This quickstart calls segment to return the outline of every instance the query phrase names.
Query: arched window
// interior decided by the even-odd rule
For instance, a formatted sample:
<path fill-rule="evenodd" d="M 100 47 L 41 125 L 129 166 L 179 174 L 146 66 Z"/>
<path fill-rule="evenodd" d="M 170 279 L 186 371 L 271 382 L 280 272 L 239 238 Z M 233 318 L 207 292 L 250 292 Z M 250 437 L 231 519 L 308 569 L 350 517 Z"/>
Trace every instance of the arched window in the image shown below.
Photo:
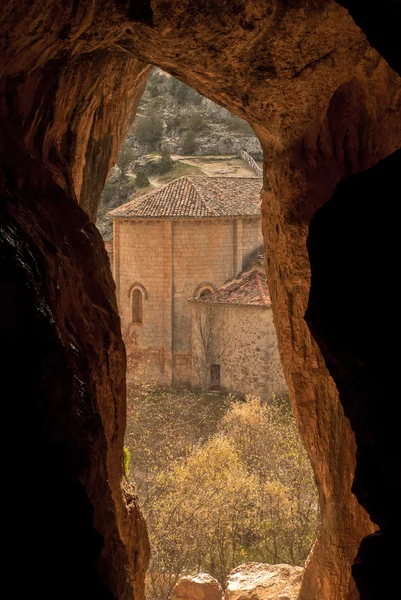
<path fill-rule="evenodd" d="M 147 292 L 143 285 L 138 282 L 134 282 L 130 287 L 128 291 L 128 297 L 130 305 L 131 313 L 131 319 L 132 323 L 143 324 L 144 304 L 144 300 L 147 300 Z"/>
<path fill-rule="evenodd" d="M 132 323 L 143 323 L 143 303 L 142 292 L 138 289 L 133 289 L 131 300 L 132 304 Z"/>
<path fill-rule="evenodd" d="M 199 285 L 198 285 L 194 292 L 194 296 L 195 298 L 199 298 L 210 294 L 215 291 L 216 291 L 216 286 L 213 284 L 209 282 L 205 282 Z"/>

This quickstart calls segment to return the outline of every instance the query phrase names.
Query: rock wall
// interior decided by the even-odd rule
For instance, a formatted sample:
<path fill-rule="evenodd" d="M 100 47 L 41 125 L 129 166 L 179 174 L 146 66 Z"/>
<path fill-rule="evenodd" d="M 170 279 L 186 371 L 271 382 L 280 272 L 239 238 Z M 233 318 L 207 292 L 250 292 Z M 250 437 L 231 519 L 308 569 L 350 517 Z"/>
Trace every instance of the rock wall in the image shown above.
<path fill-rule="evenodd" d="M 339 403 L 336 388 L 302 318 L 308 302 L 310 268 L 305 244 L 311 217 L 331 196 L 339 180 L 369 168 L 401 146 L 401 80 L 370 45 L 347 11 L 336 2 L 321 0 L 298 2 L 247 0 L 195 3 L 188 0 L 145 0 L 139 3 L 117 0 L 65 0 L 62 11 L 53 1 L 4 1 L 0 29 L 0 103 L 2 276 L 2 325 L 9 353 L 4 368 L 10 423 L 26 442 L 31 460 L 24 460 L 24 473 L 39 520 L 29 519 L 16 502 L 10 515 L 24 539 L 34 540 L 36 552 L 30 554 L 29 591 L 40 588 L 42 597 L 67 596 L 83 574 L 82 596 L 129 597 L 132 591 L 141 599 L 147 554 L 146 533 L 130 491 L 124 498 L 121 488 L 121 457 L 124 429 L 124 355 L 107 257 L 101 240 L 79 205 L 94 219 L 102 187 L 141 94 L 149 62 L 158 65 L 248 121 L 259 135 L 264 150 L 265 174 L 262 214 L 270 287 L 284 369 L 304 442 L 312 461 L 320 492 L 323 529 L 306 569 L 300 597 L 336 600 L 356 596 L 348 572 L 360 540 L 373 527 L 351 493 L 356 442 Z M 380 489 L 393 492 L 398 463 L 387 457 L 399 456 L 380 397 L 367 394 L 366 368 L 359 379 L 344 354 L 327 345 L 326 330 L 312 313 L 309 318 L 357 434 L 360 463 L 356 490 L 377 524 L 389 533 L 396 518 L 394 506 Z M 396 2 L 370 3 L 369 9 L 352 0 L 345 2 L 376 48 L 397 68 Z M 370 565 L 384 537 L 381 533 L 362 545 L 360 564 Z M 383 597 L 370 584 L 369 572 L 355 568 L 363 599 Z M 363 466 L 377 459 L 374 473 L 384 472 L 369 485 Z M 21 480 L 8 483 L 22 500 Z M 348 399 L 349 381 L 362 384 Z M 392 11 L 389 19 L 383 18 L 385 7 Z M 50 579 L 43 564 L 52 565 Z M 381 562 L 377 577 L 385 578 Z M 20 448 L 16 464 L 23 463 Z M 367 435 L 360 433 L 368 422 Z"/>
<path fill-rule="evenodd" d="M 355 442 L 348 423 L 344 419 L 333 380 L 329 377 L 322 358 L 309 333 L 303 317 L 308 304 L 310 274 L 306 243 L 309 219 L 320 205 L 329 199 L 337 181 L 350 174 L 367 168 L 396 147 L 400 135 L 399 104 L 399 90 L 387 98 L 388 72 L 386 65 L 380 62 L 370 50 L 358 68 L 356 78 L 339 88 L 330 100 L 326 116 L 318 130 L 309 134 L 278 164 L 266 163 L 265 167 L 271 189 L 265 192 L 262 208 L 269 279 L 285 373 L 304 442 L 312 461 L 321 497 L 322 527 L 320 536 L 306 569 L 301 597 L 306 599 L 313 597 L 312 592 L 317 586 L 328 598 L 333 580 L 342 591 L 347 587 L 347 565 L 357 553 L 361 534 L 366 535 L 372 526 L 359 508 L 351 490 L 354 470 Z M 372 96 L 368 81 L 375 85 L 376 97 Z M 330 432 L 325 436 L 316 435 L 318 431 Z M 377 119 L 373 123 L 371 114 Z M 388 129 L 390 122 L 394 128 Z"/>
<path fill-rule="evenodd" d="M 125 427 L 125 358 L 108 259 L 99 233 L 86 214 L 52 179 L 47 169 L 29 155 L 18 140 L 2 130 L 0 193 L 2 198 L 0 227 L 2 366 L 2 397 L 7 400 L 5 422 L 14 436 L 12 458 L 8 467 L 11 483 L 7 515 L 11 525 L 10 554 L 18 557 L 18 596 L 34 589 L 44 598 L 132 598 L 143 598 L 143 579 L 149 552 L 145 525 L 138 510 L 132 487 L 123 479 L 122 447 Z M 32 547 L 25 557 L 21 546 L 25 543 Z M 123 564 L 129 569 L 130 577 L 116 565 Z"/>
<path fill-rule="evenodd" d="M 393 333 L 398 327 L 398 293 L 393 293 L 391 282 L 398 266 L 398 223 L 388 219 L 399 196 L 399 181 L 401 165 L 400 149 L 371 169 L 354 176 L 339 184 L 331 200 L 317 212 L 311 223 L 309 237 L 309 251 L 312 269 L 312 280 L 307 319 L 338 387 L 345 410 L 355 434 L 358 446 L 357 467 L 353 488 L 357 498 L 380 528 L 380 533 L 365 539 L 353 571 L 364 598 L 395 597 L 399 592 L 393 577 L 382 578 L 383 569 L 395 574 L 400 556 L 399 542 L 401 529 L 399 509 L 401 461 L 401 453 L 393 450 L 398 433 L 398 420 L 390 418 L 394 411 L 394 392 L 398 384 L 397 370 L 398 354 L 394 346 Z M 372 307 L 376 316 L 372 320 Z M 379 209 L 381 202 L 385 208 Z"/>

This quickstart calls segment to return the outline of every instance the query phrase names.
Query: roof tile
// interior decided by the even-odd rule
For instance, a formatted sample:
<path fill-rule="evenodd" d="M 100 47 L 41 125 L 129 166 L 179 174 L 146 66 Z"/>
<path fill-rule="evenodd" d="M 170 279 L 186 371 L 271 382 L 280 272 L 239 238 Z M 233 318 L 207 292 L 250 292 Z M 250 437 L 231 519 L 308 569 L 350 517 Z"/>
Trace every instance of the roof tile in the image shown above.
<path fill-rule="evenodd" d="M 114 218 L 138 219 L 159 218 L 189 218 L 232 217 L 236 216 L 249 217 L 260 217 L 260 195 L 262 184 L 262 178 L 218 177 L 181 177 L 156 190 L 152 191 L 129 202 L 115 209 L 108 214 Z"/>
<path fill-rule="evenodd" d="M 264 306 L 271 307 L 271 300 L 267 282 L 266 275 L 259 268 L 253 268 L 224 284 L 215 291 L 207 295 L 197 298 L 191 299 L 191 301 L 197 301 L 207 303 L 216 303 L 243 305 Z"/>

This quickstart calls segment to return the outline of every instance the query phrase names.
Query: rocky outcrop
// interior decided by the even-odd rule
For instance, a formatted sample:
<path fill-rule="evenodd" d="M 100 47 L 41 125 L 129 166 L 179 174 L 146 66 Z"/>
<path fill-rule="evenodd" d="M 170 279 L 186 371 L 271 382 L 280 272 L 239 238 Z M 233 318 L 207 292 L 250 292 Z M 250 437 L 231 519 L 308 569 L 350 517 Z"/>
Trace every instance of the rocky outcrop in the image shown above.
<path fill-rule="evenodd" d="M 39 589 L 42 597 L 79 598 L 143 598 L 143 580 L 149 553 L 145 524 L 139 512 L 132 487 L 123 478 L 122 448 L 125 428 L 125 355 L 120 332 L 113 282 L 100 235 L 85 213 L 53 180 L 48 170 L 28 154 L 16 137 L 3 134 L 0 153 L 1 163 L 0 194 L 2 199 L 0 233 L 2 342 L 7 350 L 2 361 L 2 392 L 10 401 L 5 408 L 5 421 L 17 429 L 11 468 L 19 471 L 10 495 L 9 518 L 13 520 L 13 541 L 17 552 L 23 538 L 35 546 L 24 566 L 24 577 L 17 586 L 21 592 L 27 585 Z M 110 568 L 114 563 L 127 565 L 131 577 L 118 568 Z M 18 185 L 18 178 L 24 182 L 23 190 Z M 88 270 L 81 269 L 84 262 Z"/>
<path fill-rule="evenodd" d="M 175 79 L 157 69 L 152 71 L 148 79 L 148 84 L 139 104 L 135 123 L 131 128 L 127 138 L 129 145 L 134 149 L 136 156 L 144 156 L 153 150 L 161 148 L 166 149 L 172 154 L 182 154 L 184 139 L 189 130 L 194 134 L 194 155 L 230 155 L 239 154 L 243 150 L 254 155 L 255 159 L 262 160 L 260 145 L 252 130 L 246 122 L 235 117 L 222 107 L 203 97 L 194 90 L 189 88 Z M 151 143 L 142 141 L 144 136 L 137 135 L 136 129 L 142 118 L 149 123 L 149 119 L 160 128 L 156 140 Z M 177 86 L 184 97 L 180 100 L 177 93 Z"/>
<path fill-rule="evenodd" d="M 255 0 L 194 3 L 187 0 L 145 0 L 139 3 L 116 0 L 66 0 L 61 11 L 57 3 L 4 0 L 0 28 L 0 168 L 2 255 L 2 334 L 8 354 L 3 376 L 9 428 L 19 440 L 26 435 L 30 461 L 19 455 L 13 462 L 22 465 L 28 489 L 35 491 L 32 503 L 37 519 L 26 517 L 26 506 L 12 504 L 8 518 L 21 527 L 19 538 L 30 541 L 36 550 L 30 553 L 29 593 L 40 590 L 41 597 L 67 596 L 85 573 L 84 597 L 105 596 L 142 598 L 147 551 L 146 533 L 131 492 L 122 493 L 122 449 L 124 429 L 124 356 L 111 276 L 102 241 L 82 210 L 94 219 L 105 179 L 130 124 L 151 62 L 175 75 L 211 99 L 247 119 L 257 133 L 264 150 L 265 174 L 262 211 L 270 290 L 284 369 L 301 433 L 312 462 L 319 489 L 322 518 L 321 533 L 305 570 L 301 591 L 302 599 L 343 600 L 349 594 L 356 597 L 349 571 L 361 538 L 374 528 L 351 492 L 357 445 L 342 405 L 351 419 L 358 446 L 357 494 L 383 532 L 363 543 L 356 571 L 363 600 L 378 597 L 362 565 L 372 565 L 381 548 L 386 556 L 399 518 L 393 502 L 401 496 L 394 457 L 400 455 L 386 406 L 398 389 L 387 385 L 385 398 L 372 392 L 366 368 L 360 369 L 349 332 L 341 328 L 341 353 L 329 338 L 318 312 L 307 317 L 341 393 L 341 404 L 333 381 L 303 319 L 308 302 L 310 270 L 306 241 L 310 219 L 332 196 L 338 181 L 374 166 L 401 146 L 401 79 L 371 46 L 348 12 L 334 0 L 294 2 Z M 397 68 L 396 2 L 362 4 L 344 0 L 372 43 Z M 7 484 L 23 502 L 25 495 L 17 468 Z M 371 485 L 364 469 L 373 463 L 375 476 Z M 370 242 L 366 237 L 352 253 L 364 252 Z M 381 209 L 391 220 L 393 214 L 380 195 Z M 383 17 L 386 6 L 391 6 L 393 25 Z M 381 561 L 376 580 L 388 578 Z M 374 279 L 388 257 L 381 253 Z M 374 338 L 364 339 L 373 356 Z M 379 370 L 386 377 L 382 361 Z"/>
<path fill-rule="evenodd" d="M 265 228 L 265 241 L 268 264 L 269 284 L 272 296 L 283 364 L 301 434 L 312 462 L 319 489 L 322 521 L 320 535 L 306 568 L 301 594 L 303 600 L 313 598 L 318 588 L 323 597 L 331 598 L 334 581 L 336 588 L 343 590 L 355 584 L 345 575 L 357 553 L 360 539 L 374 529 L 351 492 L 355 463 L 356 444 L 349 423 L 345 420 L 335 384 L 329 376 L 320 352 L 310 334 L 303 318 L 308 305 L 310 269 L 306 243 L 310 218 L 325 201 L 329 199 L 337 181 L 353 173 L 370 166 L 395 149 L 400 131 L 400 119 L 392 120 L 398 113 L 399 91 L 396 86 L 391 100 L 383 95 L 387 85 L 388 69 L 386 65 L 377 61 L 371 50 L 366 55 L 353 80 L 338 89 L 330 100 L 326 117 L 312 136 L 307 136 L 279 163 L 266 163 L 266 172 L 271 188 L 263 193 L 262 218 Z M 376 95 L 371 95 L 372 88 L 368 91 L 368 81 L 375 85 Z M 370 114 L 375 114 L 378 121 L 371 122 Z M 394 129 L 387 131 L 388 123 L 393 123 Z M 326 431 L 326 435 L 318 435 L 317 431 Z M 381 135 L 382 126 L 387 133 Z"/>
<path fill-rule="evenodd" d="M 366 538 L 360 550 L 353 572 L 366 598 L 391 597 L 393 582 L 391 578 L 382 578 L 378 567 L 395 570 L 399 561 L 398 537 L 400 532 L 399 499 L 399 476 L 386 478 L 386 473 L 401 473 L 401 453 L 392 451 L 391 447 L 398 434 L 398 420 L 388 421 L 388 415 L 377 410 L 379 403 L 387 404 L 398 381 L 397 370 L 398 354 L 382 350 L 392 346 L 394 316 L 397 312 L 398 294 L 382 292 L 398 264 L 398 226 L 396 222 L 387 223 L 388 213 L 378 210 L 378 197 L 384 198 L 388 211 L 399 196 L 398 188 L 401 166 L 401 149 L 371 169 L 354 176 L 339 184 L 331 200 L 316 213 L 311 223 L 308 242 L 312 271 L 311 293 L 306 317 L 340 392 L 345 411 L 355 432 L 359 453 L 353 488 L 357 498 L 381 529 L 381 533 Z M 375 285 L 374 298 L 370 300 L 368 292 L 372 278 L 379 278 L 380 283 Z M 378 438 L 377 431 L 379 427 L 387 430 L 387 436 Z M 372 304 L 377 317 L 371 318 Z"/>
<path fill-rule="evenodd" d="M 222 598 L 223 591 L 218 581 L 210 575 L 206 573 L 200 573 L 195 576 L 184 576 L 179 580 L 174 589 L 173 596 L 173 600 L 221 600 Z"/>
<path fill-rule="evenodd" d="M 228 575 L 224 600 L 297 600 L 298 598 L 302 580 L 303 568 L 284 564 L 271 565 L 260 563 L 244 563 L 235 569 Z"/>

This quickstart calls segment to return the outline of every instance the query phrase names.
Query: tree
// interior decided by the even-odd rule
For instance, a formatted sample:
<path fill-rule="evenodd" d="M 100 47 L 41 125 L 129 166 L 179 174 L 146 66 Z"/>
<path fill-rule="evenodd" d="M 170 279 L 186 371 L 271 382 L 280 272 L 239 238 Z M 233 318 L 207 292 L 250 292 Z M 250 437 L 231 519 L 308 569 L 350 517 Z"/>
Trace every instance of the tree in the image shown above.
<path fill-rule="evenodd" d="M 142 384 L 128 393 L 127 436 L 125 442 L 131 453 L 130 472 L 135 482 L 140 502 L 148 525 L 152 554 L 148 575 L 147 597 L 151 600 L 171 600 L 174 586 L 181 574 L 207 571 L 217 578 L 224 587 L 226 575 L 234 566 L 249 561 L 276 563 L 304 564 L 314 540 L 318 519 L 318 504 L 312 471 L 305 451 L 301 443 L 289 404 L 275 402 L 264 405 L 257 397 L 223 403 L 220 396 L 211 409 L 209 402 L 216 400 L 187 390 L 161 390 Z"/>
<path fill-rule="evenodd" d="M 169 133 L 175 130 L 180 131 L 185 131 L 185 127 L 184 120 L 181 115 L 178 114 L 173 116 L 166 119 L 166 133 Z"/>
<path fill-rule="evenodd" d="M 195 133 L 191 130 L 189 130 L 186 135 L 183 142 L 182 151 L 184 155 L 193 155 L 197 149 L 197 145 L 195 139 Z"/>
<path fill-rule="evenodd" d="M 136 370 L 127 387 L 127 419 L 126 444 L 131 451 L 130 474 L 135 484 L 142 506 L 146 512 L 152 513 L 155 493 L 156 481 L 160 473 L 167 472 L 173 463 L 189 455 L 193 449 L 216 433 L 222 417 L 228 409 L 229 403 L 223 396 L 204 396 L 193 390 L 162 389 L 150 383 L 144 383 L 140 371 L 132 357 L 128 356 L 130 370 Z"/>
<path fill-rule="evenodd" d="M 156 556 L 150 568 L 153 587 L 159 587 L 159 595 L 161 590 L 159 573 L 163 573 L 163 581 L 166 585 L 164 573 L 168 572 L 172 574 L 170 583 L 175 582 L 184 570 L 196 572 L 201 569 L 206 570 L 218 579 L 223 586 L 226 578 L 231 569 L 242 562 L 246 556 L 245 548 L 249 537 L 256 532 L 258 507 L 257 492 L 257 482 L 254 476 L 248 473 L 235 450 L 226 439 L 217 435 L 202 447 L 196 450 L 184 461 L 177 461 L 167 473 L 161 474 L 158 480 L 158 495 L 154 506 L 151 530 L 151 541 Z M 162 597 L 169 597 L 169 590 L 165 589 Z"/>
<path fill-rule="evenodd" d="M 203 96 L 189 86 L 178 80 L 172 77 L 170 79 L 169 92 L 174 97 L 179 105 L 198 105 L 202 102 Z"/>
<path fill-rule="evenodd" d="M 190 87 L 189 99 L 189 103 L 190 101 L 191 105 L 199 105 L 201 104 L 204 97 L 195 90 L 191 88 Z"/>
<path fill-rule="evenodd" d="M 144 169 L 139 169 L 136 175 L 135 181 L 135 185 L 139 188 L 144 188 L 149 186 L 150 182 L 148 178 Z"/>
<path fill-rule="evenodd" d="M 135 154 L 133 150 L 126 141 L 124 141 L 121 149 L 117 159 L 117 165 L 120 169 L 122 178 L 126 178 L 128 168 L 135 159 Z"/>
<path fill-rule="evenodd" d="M 175 97 L 177 101 L 178 104 L 181 105 L 185 104 L 190 90 L 189 86 L 188 86 L 180 81 L 178 81 L 178 84 L 175 90 Z"/>
<path fill-rule="evenodd" d="M 172 159 L 170 154 L 167 149 L 163 149 L 161 153 L 161 158 L 158 165 L 158 171 L 160 174 L 164 174 L 172 170 L 174 163 Z"/>
<path fill-rule="evenodd" d="M 192 112 L 189 116 L 187 120 L 188 125 L 189 129 L 190 130 L 194 132 L 199 132 L 206 128 L 206 123 L 202 115 L 198 112 Z"/>
<path fill-rule="evenodd" d="M 220 431 L 202 445 L 195 447 L 188 455 L 174 461 L 169 469 L 157 474 L 151 511 L 146 511 L 154 557 L 150 567 L 151 589 L 150 597 L 169 599 L 174 584 L 183 572 L 207 571 L 219 580 L 223 587 L 228 573 L 237 565 L 247 561 L 277 563 L 304 564 L 315 537 L 318 513 L 316 492 L 310 465 L 297 433 L 294 421 L 286 407 L 275 405 L 263 405 L 257 398 L 250 398 L 245 402 L 235 402 L 224 417 Z"/>
<path fill-rule="evenodd" d="M 235 403 L 223 419 L 221 427 L 226 437 L 235 448 L 249 470 L 257 475 L 260 485 L 260 520 L 262 525 L 257 554 L 257 560 L 270 563 L 283 562 L 299 565 L 305 561 L 315 538 L 318 519 L 318 507 L 315 483 L 310 463 L 302 444 L 290 406 L 281 400 L 264 405 L 258 398 L 248 398 L 246 403 Z"/>
<path fill-rule="evenodd" d="M 135 135 L 138 142 L 144 144 L 149 144 L 152 148 L 156 147 L 162 138 L 163 131 L 163 127 L 162 123 L 160 119 L 156 113 L 152 113 L 145 117 L 139 117 L 135 126 Z"/>
<path fill-rule="evenodd" d="M 181 82 L 174 77 L 172 75 L 169 79 L 169 83 L 168 88 L 170 94 L 174 97 L 176 96 L 177 90 Z"/>
<path fill-rule="evenodd" d="M 241 118 L 230 113 L 227 115 L 227 119 L 226 123 L 230 131 L 251 136 L 254 136 L 254 132 L 248 122 Z"/>
<path fill-rule="evenodd" d="M 153 98 L 159 96 L 161 92 L 157 84 L 158 83 L 151 83 L 153 84 L 149 85 L 148 90 L 151 98 Z"/>
<path fill-rule="evenodd" d="M 163 89 L 167 81 L 167 77 L 163 75 L 156 69 L 154 69 L 149 76 L 147 81 L 146 92 L 152 98 L 156 97 L 163 93 Z"/>
<path fill-rule="evenodd" d="M 211 373 L 212 365 L 220 363 L 226 348 L 226 339 L 224 330 L 223 307 L 201 302 L 194 302 L 192 306 L 193 337 L 192 344 L 192 368 L 198 381 L 200 389 L 204 391 L 209 388 L 211 380 Z"/>

